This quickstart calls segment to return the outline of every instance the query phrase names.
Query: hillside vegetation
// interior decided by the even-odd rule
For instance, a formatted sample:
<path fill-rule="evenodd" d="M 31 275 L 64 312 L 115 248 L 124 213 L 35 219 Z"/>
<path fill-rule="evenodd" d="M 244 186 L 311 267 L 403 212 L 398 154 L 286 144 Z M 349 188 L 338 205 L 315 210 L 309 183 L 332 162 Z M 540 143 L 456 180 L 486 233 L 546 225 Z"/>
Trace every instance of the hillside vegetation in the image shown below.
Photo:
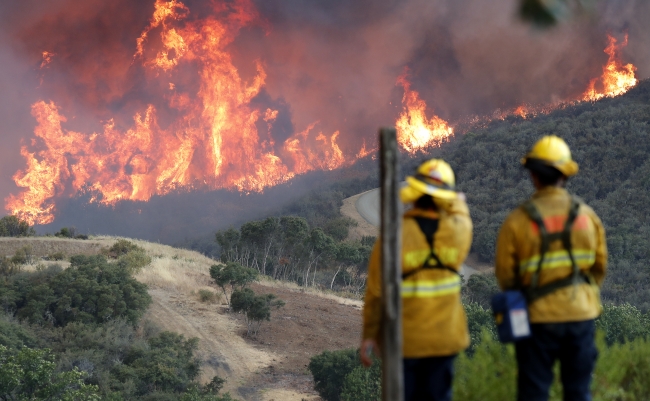
<path fill-rule="evenodd" d="M 494 121 L 461 137 L 453 150 L 444 156 L 455 170 L 459 189 L 466 193 L 475 226 L 473 250 L 483 261 L 492 262 L 494 255 L 495 241 L 500 225 L 511 210 L 528 198 L 533 191 L 527 172 L 520 166 L 520 160 L 534 142 L 544 135 L 555 134 L 565 139 L 572 150 L 573 157 L 580 165 L 579 174 L 568 181 L 567 189 L 585 200 L 600 216 L 606 228 L 609 253 L 609 270 L 602 294 L 605 300 L 617 303 L 629 302 L 645 311 L 650 310 L 650 268 L 650 141 L 650 81 L 645 81 L 622 96 L 593 103 L 583 103 L 527 120 L 517 117 L 510 117 L 502 121 Z"/>

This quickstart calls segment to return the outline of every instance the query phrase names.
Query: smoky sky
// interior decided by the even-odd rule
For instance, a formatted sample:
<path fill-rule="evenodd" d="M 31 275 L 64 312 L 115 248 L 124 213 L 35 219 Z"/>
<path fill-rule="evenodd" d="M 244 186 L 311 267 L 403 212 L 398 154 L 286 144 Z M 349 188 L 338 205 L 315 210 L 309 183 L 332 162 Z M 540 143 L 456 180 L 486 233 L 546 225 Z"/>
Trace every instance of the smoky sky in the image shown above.
<path fill-rule="evenodd" d="M 639 78 L 650 76 L 650 2 L 615 0 L 599 2 L 594 13 L 570 19 L 547 31 L 536 30 L 516 19 L 516 0 L 252 0 L 258 14 L 256 21 L 242 29 L 228 49 L 243 80 L 251 80 L 256 72 L 256 61 L 261 62 L 267 74 L 266 85 L 250 106 L 257 108 L 273 107 L 280 112 L 271 133 L 277 144 L 318 120 L 318 128 L 327 134 L 339 130 L 342 149 L 355 154 L 364 139 L 372 143 L 377 126 L 393 125 L 401 109 L 402 88 L 396 85 L 396 78 L 407 70 L 410 80 L 433 113 L 453 123 L 471 115 L 483 115 L 523 103 L 546 104 L 577 98 L 586 88 L 590 80 L 599 76 L 608 56 L 603 52 L 609 32 L 621 40 L 627 31 L 630 45 L 623 51 L 623 61 L 635 64 Z M 36 100 L 54 101 L 68 119 L 65 127 L 88 133 L 99 130 L 104 122 L 113 118 L 119 127 L 132 125 L 134 115 L 153 103 L 158 109 L 162 128 L 177 116 L 161 99 L 164 89 L 159 81 L 146 76 L 144 68 L 133 65 L 136 39 L 148 24 L 154 9 L 154 1 L 111 0 L 25 0 L 0 4 L 0 158 L 0 199 L 18 191 L 10 177 L 25 164 L 19 153 L 21 144 L 31 144 L 35 122 L 29 111 Z M 188 0 L 189 21 L 209 17 L 216 5 L 230 2 Z M 200 82 L 191 64 L 176 71 L 176 83 L 196 93 Z M 40 69 L 43 50 L 55 53 L 49 66 Z"/>

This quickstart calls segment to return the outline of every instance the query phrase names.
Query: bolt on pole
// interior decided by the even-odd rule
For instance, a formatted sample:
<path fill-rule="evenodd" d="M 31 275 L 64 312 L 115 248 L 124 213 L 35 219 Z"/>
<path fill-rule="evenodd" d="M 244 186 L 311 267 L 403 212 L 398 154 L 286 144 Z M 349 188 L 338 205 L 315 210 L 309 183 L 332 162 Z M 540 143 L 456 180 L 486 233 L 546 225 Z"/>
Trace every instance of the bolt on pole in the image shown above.
<path fill-rule="evenodd" d="M 399 189 L 398 148 L 395 128 L 381 128 L 379 132 L 381 175 L 381 232 L 382 304 L 382 401 L 403 401 L 403 371 L 401 309 L 401 227 L 402 219 L 398 194 Z"/>

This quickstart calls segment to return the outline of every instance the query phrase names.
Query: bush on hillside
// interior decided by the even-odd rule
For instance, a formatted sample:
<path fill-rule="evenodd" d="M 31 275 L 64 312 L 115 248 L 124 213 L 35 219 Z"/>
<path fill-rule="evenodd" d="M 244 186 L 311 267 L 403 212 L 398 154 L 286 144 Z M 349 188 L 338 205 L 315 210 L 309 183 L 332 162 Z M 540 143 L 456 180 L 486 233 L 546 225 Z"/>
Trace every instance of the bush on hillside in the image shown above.
<path fill-rule="evenodd" d="M 122 364 L 114 365 L 113 372 L 117 380 L 124 385 L 135 386 L 135 396 L 143 396 L 154 392 L 175 393 L 183 393 L 194 379 L 198 377 L 200 370 L 200 362 L 193 354 L 198 346 L 198 339 L 194 338 L 185 340 L 184 336 L 169 332 L 162 332 L 158 336 L 148 339 L 145 347 L 133 347 L 126 354 Z"/>
<path fill-rule="evenodd" d="M 128 271 L 130 274 L 134 274 L 141 270 L 144 267 L 150 264 L 152 260 L 150 256 L 148 256 L 143 248 L 130 241 L 123 239 L 119 239 L 109 248 L 102 251 L 108 257 L 112 259 L 118 259 L 117 264 Z"/>
<path fill-rule="evenodd" d="M 65 259 L 66 259 L 66 255 L 62 252 L 58 251 L 60 252 L 55 252 L 50 254 L 47 256 L 47 260 L 57 261 L 61 261 Z"/>
<path fill-rule="evenodd" d="M 88 235 L 82 234 L 78 234 L 75 227 L 64 227 L 60 229 L 60 231 L 53 234 L 57 237 L 66 238 L 77 239 L 86 240 L 88 239 Z"/>
<path fill-rule="evenodd" d="M 144 249 L 138 246 L 134 243 L 130 241 L 123 239 L 119 239 L 106 251 L 106 255 L 111 258 L 116 259 L 131 252 L 138 251 L 145 253 Z"/>
<path fill-rule="evenodd" d="M 494 295 L 500 292 L 494 273 L 480 273 L 471 275 L 462 289 L 462 295 L 464 300 L 477 303 L 485 309 L 491 309 L 491 300 Z"/>
<path fill-rule="evenodd" d="M 375 401 L 381 399 L 381 364 L 377 359 L 370 368 L 366 368 L 360 365 L 356 367 L 345 377 L 340 397 L 342 401 Z"/>
<path fill-rule="evenodd" d="M 104 256 L 78 256 L 71 257 L 71 266 L 63 271 L 60 266 L 51 266 L 44 270 L 31 273 L 24 273 L 11 277 L 7 284 L 0 284 L 0 292 L 4 286 L 6 294 L 14 294 L 6 302 L 10 308 L 16 311 L 16 316 L 36 324 L 50 324 L 56 326 L 64 326 L 71 322 L 78 321 L 86 323 L 100 323 L 122 317 L 135 324 L 151 302 L 145 286 L 131 277 L 128 270 L 118 264 L 109 264 Z"/>
<path fill-rule="evenodd" d="M 150 264 L 152 260 L 150 256 L 146 255 L 143 250 L 137 249 L 139 250 L 131 251 L 119 257 L 117 265 L 123 268 L 131 274 L 135 274 L 139 272 L 142 268 Z"/>
<path fill-rule="evenodd" d="M 20 264 L 16 264 L 13 260 L 3 255 L 0 255 L 0 276 L 7 277 L 15 274 L 21 271 Z"/>
<path fill-rule="evenodd" d="M 36 234 L 34 228 L 29 225 L 26 221 L 22 220 L 15 216 L 11 215 L 0 218 L 0 237 L 22 237 L 35 236 Z"/>
<path fill-rule="evenodd" d="M 213 291 L 202 289 L 201 288 L 198 292 L 199 299 L 201 302 L 208 303 L 213 303 L 217 301 L 217 293 L 216 295 Z"/>
<path fill-rule="evenodd" d="M 357 222 L 347 217 L 342 216 L 330 220 L 324 224 L 322 228 L 324 232 L 333 238 L 337 241 L 342 241 L 346 239 L 348 235 L 350 227 L 354 227 L 358 225 Z"/>
<path fill-rule="evenodd" d="M 212 265 L 210 269 L 210 275 L 215 282 L 222 290 L 229 307 L 231 306 L 231 301 L 227 293 L 227 288 L 229 285 L 231 296 L 237 290 L 242 290 L 258 278 L 258 273 L 256 269 L 245 267 L 238 263 L 234 262 L 228 262 L 223 265 Z"/>
<path fill-rule="evenodd" d="M 14 400 L 47 401 L 51 400 L 70 401 L 100 401 L 97 387 L 85 384 L 83 380 L 86 374 L 76 369 L 64 372 L 56 372 L 56 366 L 53 355 L 47 350 L 40 350 L 23 347 L 17 353 L 13 354 L 5 347 L 0 344 L 0 400 Z"/>
<path fill-rule="evenodd" d="M 351 349 L 336 351 L 326 351 L 311 358 L 308 368 L 312 375 L 315 383 L 314 388 L 325 401 L 341 401 L 341 392 L 347 375 L 351 373 L 356 367 L 360 366 L 358 351 Z"/>
<path fill-rule="evenodd" d="M 33 264 L 36 258 L 33 252 L 31 245 L 27 245 L 16 250 L 10 261 L 16 265 L 29 264 Z"/>
<path fill-rule="evenodd" d="M 605 304 L 603 307 L 603 312 L 600 317 L 596 320 L 596 327 L 605 333 L 605 340 L 608 345 L 633 341 L 638 338 L 650 339 L 650 314 L 644 314 L 638 309 L 630 304 L 616 305 Z"/>
<path fill-rule="evenodd" d="M 272 309 L 278 309 L 284 306 L 285 303 L 272 294 L 257 295 L 249 288 L 244 288 L 241 290 L 236 290 L 232 293 L 231 304 L 232 310 L 236 313 L 242 313 L 246 316 L 247 331 L 247 335 L 257 335 L 263 321 L 270 321 Z"/>
<path fill-rule="evenodd" d="M 0 313 L 0 346 L 6 347 L 11 352 L 14 350 L 18 350 L 24 347 L 34 348 L 37 344 L 38 340 L 35 336 L 23 327 L 19 325 L 11 318 L 7 314 Z"/>
<path fill-rule="evenodd" d="M 466 352 L 471 356 L 487 334 L 491 339 L 497 339 L 497 329 L 491 309 L 485 309 L 480 304 L 473 302 L 465 302 L 464 307 L 467 317 L 469 334 L 470 336 L 470 345 Z"/>

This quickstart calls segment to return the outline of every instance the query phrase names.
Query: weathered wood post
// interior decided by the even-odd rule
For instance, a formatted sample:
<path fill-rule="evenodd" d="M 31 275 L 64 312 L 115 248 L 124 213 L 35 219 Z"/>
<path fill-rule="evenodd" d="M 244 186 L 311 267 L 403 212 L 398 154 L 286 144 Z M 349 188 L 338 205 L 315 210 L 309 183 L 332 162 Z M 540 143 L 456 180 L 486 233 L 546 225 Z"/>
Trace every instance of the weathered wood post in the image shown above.
<path fill-rule="evenodd" d="M 383 401 L 403 401 L 403 375 L 401 309 L 401 223 L 400 206 L 398 194 L 399 189 L 398 178 L 398 150 L 395 128 L 381 128 L 379 132 L 380 139 L 381 189 L 381 234 L 382 248 L 381 254 L 382 268 L 382 361 L 383 365 L 382 382 Z"/>

